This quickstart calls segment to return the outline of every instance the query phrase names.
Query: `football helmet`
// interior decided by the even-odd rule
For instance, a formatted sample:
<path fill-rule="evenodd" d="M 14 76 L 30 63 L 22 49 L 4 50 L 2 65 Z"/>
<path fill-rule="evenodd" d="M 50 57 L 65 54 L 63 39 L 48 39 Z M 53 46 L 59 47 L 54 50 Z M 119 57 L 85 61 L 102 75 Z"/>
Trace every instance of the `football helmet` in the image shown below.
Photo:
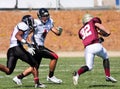
<path fill-rule="evenodd" d="M 34 20 L 32 16 L 30 15 L 25 15 L 24 17 L 23 15 L 22 22 L 23 22 L 27 24 L 32 30 L 34 26 Z"/>
<path fill-rule="evenodd" d="M 82 19 L 82 23 L 84 24 L 90 21 L 93 17 L 91 14 L 85 14 Z"/>
<path fill-rule="evenodd" d="M 46 23 L 48 21 L 49 17 L 49 13 L 47 9 L 45 8 L 40 8 L 37 14 L 38 18 L 44 23 Z"/>

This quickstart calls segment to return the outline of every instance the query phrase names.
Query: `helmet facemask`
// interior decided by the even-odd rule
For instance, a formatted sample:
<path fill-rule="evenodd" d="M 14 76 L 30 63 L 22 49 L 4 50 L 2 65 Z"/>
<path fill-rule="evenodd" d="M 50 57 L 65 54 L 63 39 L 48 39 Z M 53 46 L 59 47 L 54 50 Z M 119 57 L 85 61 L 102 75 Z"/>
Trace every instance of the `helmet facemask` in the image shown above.
<path fill-rule="evenodd" d="M 35 28 L 34 27 L 34 21 L 33 17 L 29 15 L 25 15 L 22 19 L 22 21 L 26 23 L 29 27 L 31 29 Z"/>
<path fill-rule="evenodd" d="M 43 24 L 44 24 L 48 21 L 49 17 L 49 13 L 47 9 L 43 8 L 42 8 L 38 11 L 37 15 L 39 19 L 40 19 Z"/>
<path fill-rule="evenodd" d="M 31 29 L 35 28 L 34 27 L 34 20 L 35 19 L 32 18 L 28 19 L 28 24 Z"/>

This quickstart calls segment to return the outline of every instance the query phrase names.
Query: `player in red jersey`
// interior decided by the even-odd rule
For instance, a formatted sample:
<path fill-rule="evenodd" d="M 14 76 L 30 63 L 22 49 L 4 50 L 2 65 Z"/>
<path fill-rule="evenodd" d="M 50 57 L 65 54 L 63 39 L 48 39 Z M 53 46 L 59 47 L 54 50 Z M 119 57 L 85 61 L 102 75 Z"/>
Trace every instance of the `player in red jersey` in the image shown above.
<path fill-rule="evenodd" d="M 78 34 L 84 45 L 85 49 L 85 60 L 86 64 L 79 69 L 78 70 L 77 72 L 74 72 L 73 79 L 73 84 L 76 85 L 78 84 L 78 79 L 80 75 L 84 73 L 93 69 L 94 59 L 95 55 L 96 55 L 102 58 L 103 60 L 103 65 L 105 73 L 106 79 L 106 81 L 109 81 L 114 83 L 118 81 L 112 77 L 111 77 L 110 73 L 110 69 L 109 58 L 106 50 L 102 45 L 99 40 L 99 34 L 103 36 L 104 37 L 108 37 L 110 35 L 110 31 L 108 30 L 103 26 L 101 21 L 100 18 L 96 17 L 93 17 L 93 16 L 89 14 L 85 14 L 82 20 L 83 24 L 83 25 L 79 31 Z"/>

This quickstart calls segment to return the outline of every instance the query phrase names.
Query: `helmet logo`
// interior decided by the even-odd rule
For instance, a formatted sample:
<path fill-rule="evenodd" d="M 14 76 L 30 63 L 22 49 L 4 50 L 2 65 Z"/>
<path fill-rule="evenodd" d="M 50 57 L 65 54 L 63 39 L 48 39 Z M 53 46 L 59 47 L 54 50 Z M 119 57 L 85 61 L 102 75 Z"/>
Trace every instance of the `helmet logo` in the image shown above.
<path fill-rule="evenodd" d="M 32 30 L 34 26 L 34 20 L 32 16 L 30 15 L 25 15 L 24 17 L 23 15 L 22 22 L 25 22 Z"/>
<path fill-rule="evenodd" d="M 48 15 L 47 11 L 46 13 L 45 11 L 44 15 Z"/>

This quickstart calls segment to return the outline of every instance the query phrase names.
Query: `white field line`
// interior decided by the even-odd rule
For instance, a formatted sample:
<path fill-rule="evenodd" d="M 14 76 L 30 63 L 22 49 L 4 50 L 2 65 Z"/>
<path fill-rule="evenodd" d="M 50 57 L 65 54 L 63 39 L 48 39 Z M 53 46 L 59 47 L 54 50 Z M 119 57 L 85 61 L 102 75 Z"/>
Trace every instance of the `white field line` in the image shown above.
<path fill-rule="evenodd" d="M 49 64 L 47 65 L 47 64 L 44 65 L 44 64 L 41 64 L 40 66 L 45 67 L 47 66 L 48 68 L 45 69 L 39 68 L 39 71 L 42 71 L 39 73 L 46 72 L 46 71 L 49 71 Z M 12 75 L 3 75 L 3 76 L 0 76 L 0 78 L 9 77 L 9 78 L 12 78 L 16 76 L 12 76 Z M 20 73 L 24 71 L 24 69 L 17 69 L 18 68 L 14 69 L 14 72 L 13 72 L 14 73 L 14 72 L 20 72 Z M 71 71 L 68 69 L 55 70 L 55 71 L 61 71 L 61 72 Z M 70 65 L 70 66 L 80 66 L 80 65 Z M 59 66 L 63 66 L 63 65 L 59 65 Z M 27 79 L 26 77 L 24 79 Z M 20 74 L 18 73 L 18 74 Z"/>
<path fill-rule="evenodd" d="M 75 52 L 58 52 L 56 53 L 60 56 L 58 57 L 84 57 L 84 52 L 83 51 L 81 52 L 77 51 Z M 120 57 L 120 51 L 108 51 L 109 58 L 110 57 Z"/>
<path fill-rule="evenodd" d="M 61 52 L 55 52 L 57 53 L 59 57 L 84 57 L 84 52 L 83 51 L 79 52 L 81 51 L 68 52 L 70 51 L 66 52 L 65 51 Z M 108 51 L 109 58 L 110 57 L 120 57 L 120 51 Z M 6 52 L 0 52 L 0 58 L 6 58 L 7 54 L 6 56 Z"/>

